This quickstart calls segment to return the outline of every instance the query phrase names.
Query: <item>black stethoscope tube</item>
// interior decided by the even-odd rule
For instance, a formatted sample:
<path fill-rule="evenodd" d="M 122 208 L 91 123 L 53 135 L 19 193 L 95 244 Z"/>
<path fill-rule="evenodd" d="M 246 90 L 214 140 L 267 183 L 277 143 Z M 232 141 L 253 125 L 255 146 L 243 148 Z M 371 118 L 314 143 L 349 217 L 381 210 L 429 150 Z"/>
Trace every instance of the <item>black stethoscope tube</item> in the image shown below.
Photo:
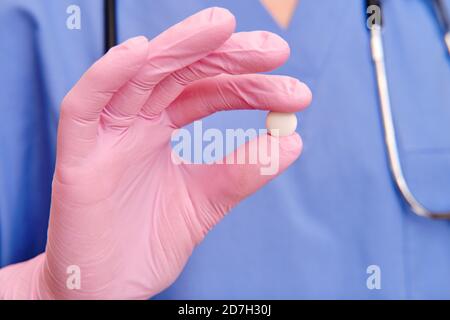
<path fill-rule="evenodd" d="M 106 53 L 109 49 L 117 44 L 117 38 L 116 15 L 116 0 L 104 0 L 104 50 Z"/>
<path fill-rule="evenodd" d="M 368 6 L 375 5 L 381 7 L 381 0 L 368 0 L 366 1 L 367 5 Z"/>

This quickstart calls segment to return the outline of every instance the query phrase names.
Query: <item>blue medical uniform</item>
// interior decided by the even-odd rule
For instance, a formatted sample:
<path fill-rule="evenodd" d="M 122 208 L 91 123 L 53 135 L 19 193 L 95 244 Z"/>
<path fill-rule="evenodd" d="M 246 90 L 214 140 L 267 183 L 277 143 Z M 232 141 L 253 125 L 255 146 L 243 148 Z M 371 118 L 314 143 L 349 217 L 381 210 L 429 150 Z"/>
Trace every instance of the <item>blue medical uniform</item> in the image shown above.
<path fill-rule="evenodd" d="M 396 190 L 388 169 L 364 13 L 364 1 L 300 0 L 288 29 L 281 29 L 259 1 L 202 0 L 118 1 L 118 30 L 120 41 L 141 34 L 151 38 L 188 15 L 208 6 L 224 6 L 236 14 L 238 31 L 263 29 L 278 33 L 291 44 L 291 56 L 288 62 L 276 72 L 300 78 L 312 88 L 314 101 L 309 109 L 299 115 L 299 131 L 304 140 L 304 151 L 300 159 L 278 178 L 239 205 L 213 230 L 196 250 L 179 279 L 157 297 L 161 299 L 194 298 L 450 298 L 450 224 L 446 221 L 434 221 L 418 217 L 411 213 Z M 56 132 L 60 101 L 85 70 L 103 54 L 103 2 L 89 0 L 1 0 L 0 12 L 0 266 L 28 259 L 44 250 L 50 202 L 52 172 L 54 168 Z M 385 41 L 388 73 L 400 152 L 407 180 L 420 201 L 434 209 L 450 209 L 450 62 L 429 0 L 385 0 Z M 233 128 L 263 128 L 265 112 L 236 111 L 214 115 L 204 121 L 204 127 Z M 66 29 L 67 7 L 73 3 L 81 8 L 81 30 Z M 377 265 L 381 272 L 381 288 L 370 290 L 367 285 L 367 267 Z"/>

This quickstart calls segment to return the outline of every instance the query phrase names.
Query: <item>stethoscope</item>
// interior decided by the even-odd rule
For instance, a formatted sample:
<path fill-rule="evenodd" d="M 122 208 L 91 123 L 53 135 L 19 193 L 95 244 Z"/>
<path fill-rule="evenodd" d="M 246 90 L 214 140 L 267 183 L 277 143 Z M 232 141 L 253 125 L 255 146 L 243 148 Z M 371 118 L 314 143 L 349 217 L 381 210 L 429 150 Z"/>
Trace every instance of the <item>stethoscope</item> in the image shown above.
<path fill-rule="evenodd" d="M 413 212 L 420 216 L 439 219 L 450 219 L 450 211 L 440 212 L 431 210 L 424 206 L 412 193 L 404 176 L 399 154 L 397 143 L 395 127 L 392 113 L 386 69 L 382 33 L 382 17 L 378 20 L 374 18 L 374 23 L 370 29 L 370 39 L 371 53 L 374 66 L 379 98 L 379 102 L 384 132 L 384 137 L 390 169 L 395 184 L 403 198 Z M 117 44 L 116 13 L 116 0 L 104 0 L 104 46 L 105 52 Z M 436 14 L 444 31 L 444 40 L 450 55 L 450 19 L 444 6 L 443 0 L 434 0 L 434 6 Z M 373 9 L 377 8 L 381 15 L 382 0 L 366 0 L 367 15 L 373 13 Z"/>
<path fill-rule="evenodd" d="M 439 219 L 450 219 L 450 211 L 441 212 L 430 210 L 419 201 L 411 191 L 405 178 L 402 167 L 397 144 L 395 127 L 393 119 L 385 62 L 382 34 L 383 23 L 382 22 L 383 18 L 378 20 L 374 19 L 374 23 L 370 28 L 370 39 L 371 53 L 375 71 L 382 120 L 384 132 L 384 137 L 390 169 L 394 181 L 403 198 L 413 212 L 418 215 L 423 217 Z M 450 20 L 446 11 L 442 0 L 434 0 L 434 5 L 435 11 L 444 31 L 444 40 L 450 55 Z M 366 0 L 367 10 L 367 14 L 371 14 L 376 7 L 381 14 L 381 8 L 382 0 Z"/>
<path fill-rule="evenodd" d="M 116 14 L 116 0 L 104 0 L 104 51 L 105 53 L 111 48 L 117 44 L 117 37 Z"/>

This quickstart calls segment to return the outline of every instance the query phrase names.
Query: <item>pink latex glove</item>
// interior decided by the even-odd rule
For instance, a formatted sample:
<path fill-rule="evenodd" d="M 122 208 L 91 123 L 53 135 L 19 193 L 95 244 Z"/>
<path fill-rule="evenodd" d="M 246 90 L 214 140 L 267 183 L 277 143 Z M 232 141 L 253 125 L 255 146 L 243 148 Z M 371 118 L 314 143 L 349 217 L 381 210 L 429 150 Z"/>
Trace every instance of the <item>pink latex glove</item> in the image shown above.
<path fill-rule="evenodd" d="M 211 8 L 202 11 L 177 24 L 149 42 L 143 37 L 133 38 L 112 49 L 86 72 L 62 102 L 58 136 L 56 169 L 54 174 L 50 222 L 46 251 L 32 260 L 0 269 L 0 298 L 62 299 L 135 298 L 146 299 L 166 288 L 177 278 L 195 247 L 234 205 L 267 183 L 274 175 L 260 175 L 260 164 L 223 165 L 177 165 L 172 161 L 170 140 L 173 130 L 220 110 L 241 109 L 257 109 L 293 112 L 300 110 L 309 104 L 311 97 L 309 89 L 297 80 L 286 76 L 256 75 L 251 73 L 273 70 L 289 57 L 289 47 L 280 37 L 267 32 L 234 33 L 235 19 L 226 9 Z M 300 136 L 295 134 L 281 138 L 269 137 L 270 141 L 280 147 L 280 173 L 299 156 L 302 146 Z M 67 285 L 69 266 L 79 266 L 82 288 L 71 290 Z M 246 148 L 257 139 L 241 147 Z"/>

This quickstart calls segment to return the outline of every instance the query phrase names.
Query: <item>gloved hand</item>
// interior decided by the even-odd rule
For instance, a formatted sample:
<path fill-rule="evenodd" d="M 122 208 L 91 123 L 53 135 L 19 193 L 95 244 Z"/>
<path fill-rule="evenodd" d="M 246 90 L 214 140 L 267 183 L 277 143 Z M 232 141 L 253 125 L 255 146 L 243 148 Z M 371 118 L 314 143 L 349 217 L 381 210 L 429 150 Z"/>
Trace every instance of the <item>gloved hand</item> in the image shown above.
<path fill-rule="evenodd" d="M 143 37 L 133 38 L 112 49 L 88 70 L 63 100 L 58 131 L 56 168 L 54 173 L 50 222 L 46 252 L 31 260 L 0 270 L 0 298 L 60 299 L 133 298 L 146 299 L 166 288 L 177 278 L 195 247 L 234 205 L 267 183 L 274 175 L 260 175 L 261 164 L 176 164 L 172 161 L 170 138 L 174 130 L 217 111 L 235 109 L 256 109 L 295 112 L 309 104 L 311 97 L 309 89 L 298 80 L 284 76 L 251 74 L 271 70 L 282 64 L 289 57 L 289 47 L 280 37 L 267 32 L 234 33 L 235 19 L 226 9 L 211 8 L 197 13 L 169 29 L 150 42 Z M 295 134 L 285 137 L 268 137 L 271 145 L 280 147 L 278 175 L 299 156 L 302 146 L 300 136 Z M 66 285 L 72 265 L 80 269 L 81 289 L 70 290 Z M 248 148 L 263 137 L 259 137 L 240 148 Z"/>

